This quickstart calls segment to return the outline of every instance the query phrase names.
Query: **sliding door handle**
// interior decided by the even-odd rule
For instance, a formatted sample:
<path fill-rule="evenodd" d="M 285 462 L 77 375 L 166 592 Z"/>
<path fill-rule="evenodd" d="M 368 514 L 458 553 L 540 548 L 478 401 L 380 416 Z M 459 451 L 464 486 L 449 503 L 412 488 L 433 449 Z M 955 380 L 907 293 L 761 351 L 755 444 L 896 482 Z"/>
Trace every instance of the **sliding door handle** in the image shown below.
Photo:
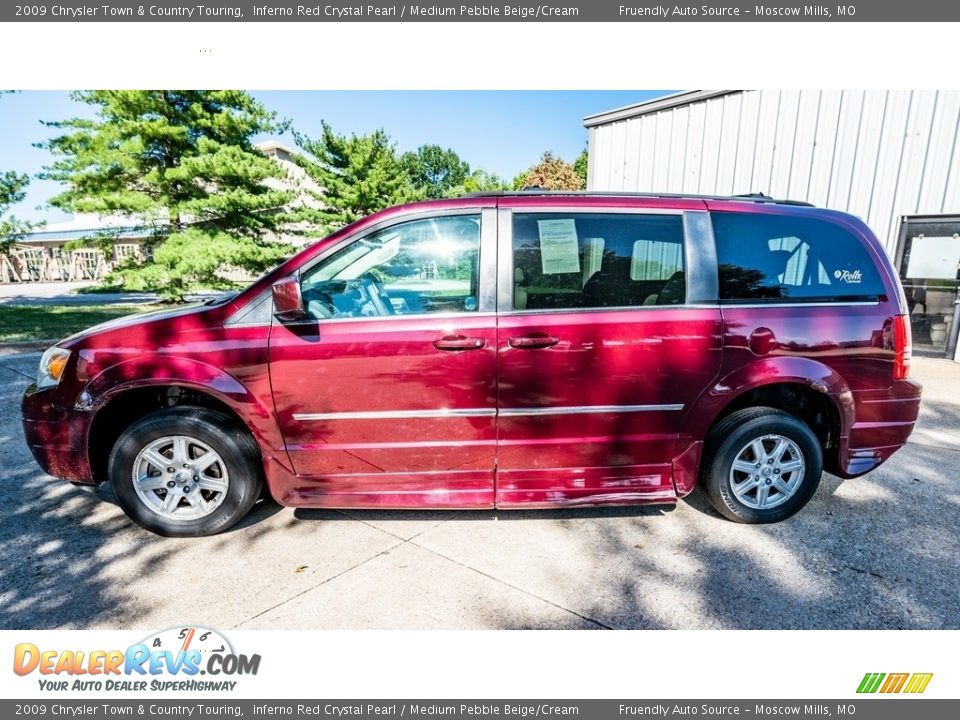
<path fill-rule="evenodd" d="M 457 351 L 479 349 L 484 347 L 486 341 L 482 338 L 472 337 L 468 337 L 460 335 L 453 335 L 449 336 L 445 336 L 433 342 L 434 347 L 439 350 L 450 351 Z"/>
<path fill-rule="evenodd" d="M 511 347 L 519 349 L 539 349 L 552 347 L 559 343 L 559 338 L 545 334 L 538 334 L 525 336 L 509 338 L 508 342 Z"/>

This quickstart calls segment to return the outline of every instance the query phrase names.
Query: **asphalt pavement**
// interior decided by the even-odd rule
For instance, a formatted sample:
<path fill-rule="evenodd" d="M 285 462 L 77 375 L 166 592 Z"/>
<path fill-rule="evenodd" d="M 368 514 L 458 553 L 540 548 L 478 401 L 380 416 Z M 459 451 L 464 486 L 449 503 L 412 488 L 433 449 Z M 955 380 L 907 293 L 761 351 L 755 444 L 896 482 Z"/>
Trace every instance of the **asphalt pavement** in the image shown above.
<path fill-rule="evenodd" d="M 132 524 L 117 507 L 108 487 L 83 489 L 43 475 L 28 453 L 21 432 L 19 398 L 34 374 L 39 352 L 0 355 L 0 542 L 6 558 L 0 566 L 0 628 L 161 628 L 190 622 L 218 628 L 555 628 L 960 628 L 960 477 L 960 365 L 941 359 L 915 358 L 913 373 L 926 387 L 921 420 L 911 442 L 879 470 L 849 482 L 826 475 L 814 499 L 799 515 L 779 525 L 741 526 L 720 518 L 698 493 L 674 506 L 564 511 L 457 512 L 292 510 L 262 500 L 242 523 L 225 534 L 203 539 L 162 539 Z"/>

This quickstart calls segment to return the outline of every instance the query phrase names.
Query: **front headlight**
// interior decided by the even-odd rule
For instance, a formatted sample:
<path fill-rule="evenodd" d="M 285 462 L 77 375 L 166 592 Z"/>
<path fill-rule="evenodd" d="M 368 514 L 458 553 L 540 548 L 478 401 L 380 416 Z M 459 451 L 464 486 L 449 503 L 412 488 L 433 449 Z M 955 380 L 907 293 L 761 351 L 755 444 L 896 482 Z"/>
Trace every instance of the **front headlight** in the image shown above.
<path fill-rule="evenodd" d="M 70 356 L 70 351 L 59 347 L 54 346 L 48 349 L 41 358 L 38 372 L 37 387 L 40 389 L 52 387 L 58 385 L 63 376 L 68 361 Z"/>

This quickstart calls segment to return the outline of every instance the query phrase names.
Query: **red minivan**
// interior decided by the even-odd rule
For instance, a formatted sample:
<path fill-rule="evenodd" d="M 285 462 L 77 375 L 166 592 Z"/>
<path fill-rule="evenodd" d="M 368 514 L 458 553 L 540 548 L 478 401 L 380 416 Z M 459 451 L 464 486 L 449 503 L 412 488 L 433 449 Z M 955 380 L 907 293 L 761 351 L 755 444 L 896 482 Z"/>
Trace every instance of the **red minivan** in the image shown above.
<path fill-rule="evenodd" d="M 847 479 L 873 470 L 906 442 L 919 415 L 920 385 L 909 379 L 910 327 L 900 283 L 879 243 L 862 221 L 848 215 L 760 196 L 710 197 L 535 192 L 482 195 L 405 205 L 373 214 L 302 251 L 242 292 L 200 305 L 126 318 L 94 327 L 48 349 L 23 400 L 24 435 L 38 463 L 49 474 L 87 485 L 109 480 L 125 513 L 145 528 L 170 537 L 219 533 L 244 517 L 266 486 L 277 502 L 290 506 L 341 508 L 532 508 L 676 502 L 700 483 L 710 501 L 728 519 L 751 523 L 777 522 L 797 512 L 814 495 L 823 469 Z"/>

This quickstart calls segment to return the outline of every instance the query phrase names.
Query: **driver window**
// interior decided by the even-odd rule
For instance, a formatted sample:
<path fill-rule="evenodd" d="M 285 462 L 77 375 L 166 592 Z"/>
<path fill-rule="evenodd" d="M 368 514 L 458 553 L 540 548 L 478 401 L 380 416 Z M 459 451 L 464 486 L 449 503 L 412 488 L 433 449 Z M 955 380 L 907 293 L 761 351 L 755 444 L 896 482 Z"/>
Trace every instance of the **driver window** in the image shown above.
<path fill-rule="evenodd" d="M 306 314 L 313 319 L 330 319 L 477 311 L 480 229 L 480 215 L 453 215 L 411 221 L 392 226 L 352 242 L 304 273 L 300 283 Z"/>

